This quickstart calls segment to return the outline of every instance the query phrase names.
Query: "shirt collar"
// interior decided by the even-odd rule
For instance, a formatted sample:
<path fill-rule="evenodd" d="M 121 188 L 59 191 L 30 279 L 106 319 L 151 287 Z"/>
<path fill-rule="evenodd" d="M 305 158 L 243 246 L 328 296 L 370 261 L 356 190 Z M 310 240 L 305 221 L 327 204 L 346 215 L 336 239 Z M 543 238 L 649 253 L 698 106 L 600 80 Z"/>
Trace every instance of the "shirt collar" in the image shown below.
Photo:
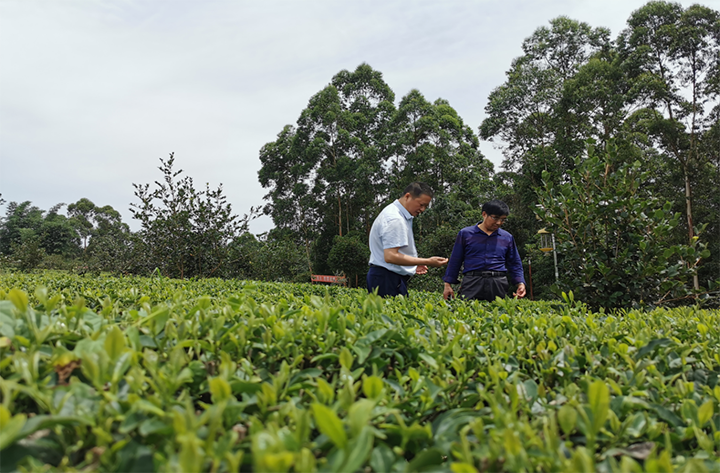
<path fill-rule="evenodd" d="M 479 228 L 479 225 L 483 222 L 479 222 L 472 228 L 474 228 L 473 232 L 476 233 L 481 233 L 489 237 L 495 235 L 499 235 L 500 233 L 501 228 L 499 228 L 495 231 L 490 234 L 489 235 Z"/>
<path fill-rule="evenodd" d="M 407 220 L 411 220 L 413 217 L 409 212 L 399 201 L 400 200 L 396 200 L 392 203 L 394 204 L 399 208 L 401 213 L 405 218 Z"/>

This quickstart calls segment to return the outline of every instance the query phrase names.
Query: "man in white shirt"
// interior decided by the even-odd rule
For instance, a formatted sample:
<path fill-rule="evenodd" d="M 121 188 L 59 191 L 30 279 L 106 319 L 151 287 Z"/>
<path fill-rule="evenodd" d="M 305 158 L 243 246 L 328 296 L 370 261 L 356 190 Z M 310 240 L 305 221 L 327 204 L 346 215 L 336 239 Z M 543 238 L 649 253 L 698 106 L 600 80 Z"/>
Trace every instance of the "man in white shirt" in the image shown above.
<path fill-rule="evenodd" d="M 415 182 L 407 186 L 402 196 L 383 209 L 374 222 L 369 235 L 369 244 L 371 252 L 367 282 L 368 293 L 377 289 L 378 295 L 384 297 L 402 295 L 407 296 L 407 282 L 412 275 L 427 273 L 428 266 L 439 267 L 447 264 L 448 259 L 436 256 L 429 258 L 418 258 L 412 230 L 412 219 L 427 209 L 433 196 L 433 191 L 427 184 Z"/>

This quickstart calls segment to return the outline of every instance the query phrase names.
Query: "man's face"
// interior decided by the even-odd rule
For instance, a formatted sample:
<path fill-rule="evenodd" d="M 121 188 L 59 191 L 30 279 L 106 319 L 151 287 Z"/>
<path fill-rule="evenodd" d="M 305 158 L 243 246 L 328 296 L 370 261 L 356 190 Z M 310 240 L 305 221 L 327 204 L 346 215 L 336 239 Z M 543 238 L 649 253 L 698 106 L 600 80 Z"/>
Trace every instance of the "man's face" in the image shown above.
<path fill-rule="evenodd" d="M 501 215 L 503 216 L 495 215 L 490 215 L 485 212 L 482 212 L 483 220 L 484 218 L 485 228 L 493 232 L 499 229 L 505 221 L 507 219 L 507 215 Z"/>
<path fill-rule="evenodd" d="M 407 196 L 405 207 L 412 216 L 416 217 L 418 216 L 427 209 L 431 201 L 432 200 L 430 196 L 423 194 L 416 198 L 409 193 L 405 195 Z"/>

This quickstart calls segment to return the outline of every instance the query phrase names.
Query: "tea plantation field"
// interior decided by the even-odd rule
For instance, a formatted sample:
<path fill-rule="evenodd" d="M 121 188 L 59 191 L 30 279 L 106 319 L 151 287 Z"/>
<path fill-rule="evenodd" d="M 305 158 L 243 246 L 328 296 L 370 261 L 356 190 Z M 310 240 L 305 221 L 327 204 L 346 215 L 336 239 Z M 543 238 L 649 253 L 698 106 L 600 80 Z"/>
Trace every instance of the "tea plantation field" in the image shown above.
<path fill-rule="evenodd" d="M 363 472 L 616 471 L 720 471 L 720 312 L 692 308 L 595 314 L 569 296 L 564 303 L 505 300 L 489 304 L 454 301 L 448 306 L 438 294 L 412 293 L 408 299 L 384 300 L 352 289 L 294 284 L 265 284 L 217 280 L 181 281 L 162 279 L 87 277 L 45 272 L 41 274 L 0 274 L 0 471 L 218 472 L 231 471 Z"/>

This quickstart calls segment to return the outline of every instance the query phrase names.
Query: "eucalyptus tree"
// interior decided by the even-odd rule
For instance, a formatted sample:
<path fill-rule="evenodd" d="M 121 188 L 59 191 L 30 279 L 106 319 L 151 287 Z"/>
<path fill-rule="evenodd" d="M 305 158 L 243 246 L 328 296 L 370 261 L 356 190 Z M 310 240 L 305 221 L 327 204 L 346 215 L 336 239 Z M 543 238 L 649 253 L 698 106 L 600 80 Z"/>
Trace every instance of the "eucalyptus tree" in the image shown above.
<path fill-rule="evenodd" d="M 506 82 L 492 91 L 485 110 L 488 116 L 479 127 L 480 137 L 486 140 L 501 139 L 504 157 L 503 167 L 508 170 L 527 169 L 529 178 L 537 185 L 541 171 L 555 172 L 572 167 L 572 158 L 582 150 L 584 139 L 571 140 L 563 139 L 565 133 L 565 117 L 559 105 L 563 97 L 564 86 L 593 55 L 610 48 L 609 30 L 605 28 L 593 28 L 587 24 L 563 17 L 550 20 L 550 26 L 538 28 L 522 45 L 523 55 L 513 60 Z"/>
<path fill-rule="evenodd" d="M 107 235 L 123 227 L 123 229 L 129 231 L 127 225 L 123 223 L 119 212 L 109 205 L 101 207 L 96 205 L 89 198 L 81 198 L 80 200 L 67 206 L 67 213 L 75 228 L 82 245 L 83 253 L 87 250 L 91 238 Z"/>
<path fill-rule="evenodd" d="M 688 242 L 692 243 L 696 233 L 696 222 L 693 212 L 693 178 L 712 158 L 703 145 L 703 138 L 717 123 L 720 106 L 720 13 L 705 6 L 693 5 L 684 10 L 680 4 L 654 0 L 632 13 L 628 21 L 628 26 L 619 36 L 618 43 L 621 53 L 633 67 L 630 71 L 644 94 L 639 102 L 644 107 L 633 116 L 635 125 L 647 133 L 657 148 L 680 165 L 683 177 L 684 210 Z M 698 288 L 697 276 L 693 284 Z"/>
<path fill-rule="evenodd" d="M 538 199 L 536 189 L 543 184 L 543 173 L 549 173 L 544 177 L 555 183 L 562 183 L 566 178 L 566 173 L 575 167 L 574 158 L 584 152 L 586 139 L 603 134 L 601 130 L 611 121 L 603 115 L 618 107 L 613 94 L 621 87 L 616 83 L 617 63 L 613 58 L 609 31 L 605 28 L 593 28 L 589 24 L 560 16 L 550 21 L 549 25 L 538 28 L 522 43 L 523 55 L 515 58 L 506 74 L 507 80 L 491 92 L 485 109 L 487 116 L 479 127 L 480 139 L 497 142 L 503 153 L 502 171 L 494 176 L 497 182 L 496 195 L 511 204 L 513 216 L 508 226 L 516 237 L 522 252 L 525 243 L 529 242 L 539 227 L 534 211 Z M 611 93 L 606 97 L 595 88 L 594 80 L 602 79 L 602 89 Z"/>
<path fill-rule="evenodd" d="M 465 124 L 455 109 L 445 99 L 438 99 L 433 103 L 428 102 L 418 90 L 413 90 L 401 100 L 393 122 L 395 155 L 389 162 L 395 191 L 400 191 L 408 181 L 419 180 L 427 183 L 440 195 L 459 194 L 470 199 L 477 185 L 488 182 L 493 166 L 479 151 L 479 140 L 471 128 Z"/>
<path fill-rule="evenodd" d="M 264 188 L 269 188 L 269 192 L 265 195 L 265 199 L 270 201 L 263 207 L 263 212 L 271 217 L 277 228 L 291 231 L 304 248 L 308 267 L 312 274 L 310 247 L 320 231 L 320 218 L 310 177 L 316 164 L 303 159 L 302 150 L 296 143 L 296 129 L 288 124 L 277 136 L 277 140 L 266 144 L 260 151 L 261 168 L 259 172 L 259 181 Z"/>
<path fill-rule="evenodd" d="M 379 207 L 388 196 L 388 181 L 385 164 L 392 150 L 390 123 L 395 112 L 394 94 L 382 78 L 382 74 L 366 64 L 361 64 L 352 72 L 344 70 L 335 75 L 327 86 L 311 97 L 294 126 L 287 125 L 274 142 L 266 144 L 260 151 L 261 168 L 259 174 L 260 185 L 270 190 L 264 198 L 270 201 L 263 210 L 270 215 L 278 228 L 292 230 L 303 243 L 310 261 L 310 250 L 314 249 L 314 259 L 323 269 L 335 235 L 344 236 L 355 230 L 368 232 Z"/>
<path fill-rule="evenodd" d="M 362 64 L 353 72 L 344 70 L 335 75 L 329 85 L 310 99 L 308 106 L 302 113 L 297 123 L 297 139 L 302 147 L 304 160 L 314 164 L 309 181 L 324 215 L 333 215 L 332 220 L 324 222 L 326 229 L 334 228 L 334 233 L 341 236 L 355 228 L 368 231 L 377 210 L 388 190 L 383 165 L 389 154 L 389 125 L 395 111 L 394 94 L 382 78 L 382 74 L 366 64 Z"/>
<path fill-rule="evenodd" d="M 489 197 L 494 186 L 492 181 L 493 165 L 479 151 L 479 141 L 471 127 L 467 126 L 454 108 L 445 99 L 438 99 L 432 103 L 428 102 L 419 90 L 413 90 L 401 99 L 393 123 L 395 152 L 389 163 L 393 196 L 399 194 L 407 183 L 416 180 L 426 182 L 435 190 L 435 196 L 432 207 L 417 220 L 419 241 L 445 223 L 456 228 L 467 225 L 468 213 L 478 209 L 483 201 Z M 449 253 L 453 243 L 444 251 Z"/>
<path fill-rule="evenodd" d="M 40 234 L 45 212 L 33 204 L 29 201 L 19 203 L 11 201 L 7 206 L 6 211 L 6 215 L 0 227 L 0 253 L 7 255 L 12 252 L 13 246 L 21 243 L 21 234 L 23 229 L 27 229 L 38 235 Z"/>
<path fill-rule="evenodd" d="M 31 269 L 41 263 L 46 255 L 56 255 L 60 258 L 53 260 L 62 266 L 63 261 L 75 257 L 79 251 L 78 242 L 72 225 L 66 216 L 58 213 L 65 204 L 60 203 L 45 211 L 33 205 L 28 201 L 20 203 L 10 202 L 7 208 L 7 216 L 0 226 L 0 254 L 11 255 L 16 261 L 20 261 L 19 267 L 26 269 Z"/>

